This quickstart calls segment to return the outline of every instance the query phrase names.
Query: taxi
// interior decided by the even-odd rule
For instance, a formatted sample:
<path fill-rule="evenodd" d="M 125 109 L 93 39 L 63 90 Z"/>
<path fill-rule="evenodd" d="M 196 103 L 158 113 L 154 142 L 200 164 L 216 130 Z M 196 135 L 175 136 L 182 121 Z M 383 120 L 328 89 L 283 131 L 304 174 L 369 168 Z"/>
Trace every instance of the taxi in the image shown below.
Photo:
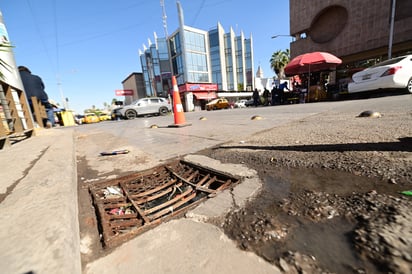
<path fill-rule="evenodd" d="M 102 113 L 98 115 L 100 121 L 104 121 L 111 120 L 111 116 L 105 113 Z"/>
<path fill-rule="evenodd" d="M 100 122 L 100 120 L 98 116 L 94 113 L 86 113 L 85 115 L 84 113 L 83 123 L 87 124 Z"/>
<path fill-rule="evenodd" d="M 206 104 L 206 108 L 208 111 L 211 110 L 226 109 L 230 108 L 230 105 L 227 99 L 223 98 L 217 98 L 219 99 L 215 99 Z"/>

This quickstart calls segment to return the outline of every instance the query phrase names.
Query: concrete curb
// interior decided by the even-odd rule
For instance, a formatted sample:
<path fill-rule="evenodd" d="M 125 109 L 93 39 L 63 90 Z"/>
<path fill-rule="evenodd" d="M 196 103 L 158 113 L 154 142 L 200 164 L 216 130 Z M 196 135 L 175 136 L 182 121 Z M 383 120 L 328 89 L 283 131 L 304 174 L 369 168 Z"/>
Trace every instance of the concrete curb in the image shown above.
<path fill-rule="evenodd" d="M 36 136 L 15 145 L 5 151 L 1 152 L 0 161 L 5 164 L 6 168 L 2 173 L 7 173 L 7 187 L 2 183 L 3 200 L 0 204 L 0 222 L 1 226 L 0 235 L 0 267 L 3 273 L 81 273 L 81 263 L 79 247 L 79 234 L 76 161 L 73 129 L 51 129 L 40 131 Z M 4 197 L 4 189 L 8 190 Z M 5 159 L 9 159 L 6 164 Z"/>

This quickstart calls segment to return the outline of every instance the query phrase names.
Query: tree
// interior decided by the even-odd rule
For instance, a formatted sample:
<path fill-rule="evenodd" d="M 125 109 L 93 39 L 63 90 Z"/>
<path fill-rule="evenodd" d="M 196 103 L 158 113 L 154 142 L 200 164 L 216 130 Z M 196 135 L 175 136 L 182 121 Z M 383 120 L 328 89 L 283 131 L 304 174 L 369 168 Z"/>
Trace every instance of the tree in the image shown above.
<path fill-rule="evenodd" d="M 278 78 L 283 78 L 285 77 L 284 72 L 284 67 L 289 63 L 290 59 L 290 51 L 291 50 L 287 49 L 285 51 L 279 50 L 273 53 L 270 60 L 270 65 L 272 70 L 277 74 Z"/>

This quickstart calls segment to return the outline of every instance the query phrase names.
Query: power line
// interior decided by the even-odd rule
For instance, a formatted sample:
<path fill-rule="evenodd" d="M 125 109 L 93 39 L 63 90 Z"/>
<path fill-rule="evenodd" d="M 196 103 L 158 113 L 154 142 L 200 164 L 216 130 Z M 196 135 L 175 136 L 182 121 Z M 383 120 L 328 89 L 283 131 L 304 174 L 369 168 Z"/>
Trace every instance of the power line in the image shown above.
<path fill-rule="evenodd" d="M 56 0 L 53 0 L 53 11 L 54 23 L 55 41 L 56 59 L 56 65 L 58 74 L 59 72 L 59 67 L 60 69 L 59 62 L 59 39 L 58 35 L 57 18 L 57 13 Z"/>
<path fill-rule="evenodd" d="M 202 0 L 201 4 L 194 17 L 192 25 L 195 25 L 197 19 L 200 13 L 204 6 L 205 2 L 205 0 Z"/>
<path fill-rule="evenodd" d="M 50 55 L 46 45 L 45 40 L 40 30 L 39 25 L 38 25 L 36 16 L 35 16 L 33 8 L 30 2 L 30 0 L 26 0 L 27 3 L 31 14 L 33 19 L 33 23 L 35 27 L 42 45 L 46 54 L 48 60 L 50 64 L 53 71 L 54 72 L 56 71 L 53 65 L 53 63 Z"/>
<path fill-rule="evenodd" d="M 56 76 L 56 80 L 58 88 L 61 98 L 62 102 L 62 106 L 66 109 L 68 109 L 67 101 L 65 98 L 62 87 L 60 72 L 60 61 L 59 40 L 58 30 L 57 19 L 57 9 L 56 0 L 53 0 L 53 12 L 54 22 L 55 40 L 56 60 L 57 71 Z"/>

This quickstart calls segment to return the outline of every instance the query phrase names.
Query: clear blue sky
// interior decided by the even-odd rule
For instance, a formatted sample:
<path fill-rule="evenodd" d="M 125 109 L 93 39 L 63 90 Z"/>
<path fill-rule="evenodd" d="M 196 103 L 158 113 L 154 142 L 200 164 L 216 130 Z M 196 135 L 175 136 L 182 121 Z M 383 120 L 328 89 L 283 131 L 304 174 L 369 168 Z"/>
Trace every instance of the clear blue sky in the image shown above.
<path fill-rule="evenodd" d="M 30 68 L 33 74 L 39 75 L 43 80 L 50 98 L 62 104 L 62 94 L 69 99 L 69 108 L 81 113 L 93 105 L 102 109 L 104 102 L 110 104 L 113 98 L 124 99 L 115 95 L 115 89 L 122 89 L 122 82 L 131 72 L 142 72 L 138 52 L 149 40 L 154 41 L 152 33 L 156 32 L 159 37 L 164 37 L 164 32 L 160 0 L 117 0 L 113 1 L 97 0 L 0 0 L 0 7 L 10 40 L 14 47 L 14 54 L 17 65 L 24 65 Z M 255 71 L 260 64 L 266 78 L 275 75 L 270 69 L 269 59 L 274 51 L 288 49 L 291 37 L 281 37 L 271 40 L 271 36 L 279 34 L 289 34 L 289 1 L 285 0 L 240 1 L 236 0 L 181 0 L 186 25 L 205 30 L 213 29 L 219 21 L 227 33 L 231 26 L 237 35 L 243 32 L 248 39 L 253 34 Z M 174 32 L 178 26 L 176 0 L 164 0 L 167 18 L 168 34 Z"/>

